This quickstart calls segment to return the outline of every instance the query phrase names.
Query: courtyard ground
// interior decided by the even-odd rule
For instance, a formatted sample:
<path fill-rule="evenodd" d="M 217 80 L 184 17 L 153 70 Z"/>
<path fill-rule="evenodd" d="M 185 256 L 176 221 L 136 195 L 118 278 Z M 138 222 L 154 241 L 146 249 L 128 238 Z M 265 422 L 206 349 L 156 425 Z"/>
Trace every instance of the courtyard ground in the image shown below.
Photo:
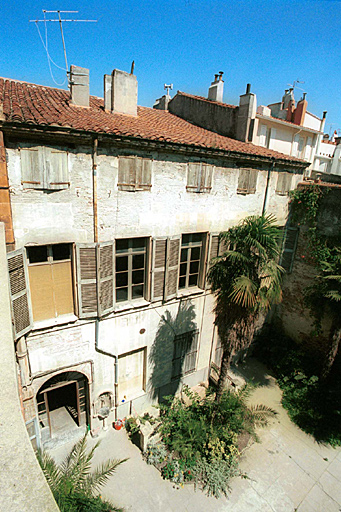
<path fill-rule="evenodd" d="M 251 402 L 265 404 L 275 409 L 279 413 L 267 428 L 259 430 L 261 443 L 253 443 L 245 450 L 241 459 L 240 469 L 248 475 L 247 479 L 236 478 L 231 481 L 231 492 L 228 498 L 208 498 L 199 490 L 195 490 L 193 485 L 187 485 L 179 490 L 171 483 L 162 479 L 157 469 L 145 463 L 139 449 L 131 443 L 125 430 L 117 431 L 111 429 L 99 437 L 101 444 L 95 454 L 94 463 L 96 464 L 108 458 L 130 458 L 123 465 L 118 467 L 117 472 L 103 488 L 102 496 L 125 508 L 125 512 L 288 512 L 341 512 L 341 450 L 317 444 L 312 437 L 304 433 L 293 424 L 280 403 L 281 392 L 274 379 L 263 365 L 250 357 L 233 375 L 240 381 L 244 379 L 253 381 L 259 385 L 251 397 Z M 50 452 L 59 463 L 73 444 L 68 443 L 55 448 Z M 97 441 L 89 437 L 89 447 Z"/>

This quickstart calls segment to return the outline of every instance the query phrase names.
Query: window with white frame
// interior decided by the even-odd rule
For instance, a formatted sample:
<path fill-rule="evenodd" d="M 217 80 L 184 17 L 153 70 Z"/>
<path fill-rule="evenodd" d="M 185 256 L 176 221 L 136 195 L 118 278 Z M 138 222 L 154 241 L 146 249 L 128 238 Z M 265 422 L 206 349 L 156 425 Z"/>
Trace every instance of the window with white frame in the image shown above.
<path fill-rule="evenodd" d="M 146 280 L 147 245 L 147 238 L 134 238 L 130 239 L 116 239 L 116 303 L 142 298 L 145 296 Z"/>
<path fill-rule="evenodd" d="M 256 169 L 240 168 L 239 173 L 237 191 L 238 194 L 244 194 L 242 195 L 250 194 L 254 194 L 256 191 L 258 172 Z"/>
<path fill-rule="evenodd" d="M 74 313 L 74 299 L 71 256 L 71 244 L 60 244 L 26 247 L 28 262 L 28 271 L 33 318 L 34 321 L 41 321 L 49 319 L 56 318 L 60 316 Z"/>
<path fill-rule="evenodd" d="M 129 191 L 133 192 L 146 190 L 150 190 L 152 185 L 151 182 L 152 160 L 135 156 L 120 156 L 118 160 L 118 189 L 124 191 Z"/>
<path fill-rule="evenodd" d="M 61 151 L 51 147 L 32 146 L 32 147 L 20 147 L 21 165 L 21 182 L 24 188 L 52 190 L 59 190 L 69 188 L 68 155 L 66 151 Z"/>
<path fill-rule="evenodd" d="M 203 246 L 203 233 L 194 233 L 192 234 L 183 234 L 181 241 L 180 263 L 179 278 L 179 289 L 182 289 L 199 286 L 200 273 L 202 272 Z"/>
<path fill-rule="evenodd" d="M 189 192 L 197 192 L 195 193 L 205 192 L 207 193 L 211 191 L 212 186 L 212 182 L 213 166 L 205 163 L 199 162 L 188 162 L 187 184 L 186 189 Z"/>
<path fill-rule="evenodd" d="M 192 330 L 175 336 L 174 341 L 174 347 L 172 365 L 172 379 L 177 379 L 193 372 L 196 370 L 196 365 L 198 346 L 199 330 Z"/>

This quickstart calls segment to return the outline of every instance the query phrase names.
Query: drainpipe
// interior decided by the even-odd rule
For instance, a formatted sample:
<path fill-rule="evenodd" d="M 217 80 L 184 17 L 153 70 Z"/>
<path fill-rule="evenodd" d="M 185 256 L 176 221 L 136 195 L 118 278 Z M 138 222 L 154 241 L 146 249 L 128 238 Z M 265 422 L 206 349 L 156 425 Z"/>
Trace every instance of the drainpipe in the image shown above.
<path fill-rule="evenodd" d="M 271 172 L 274 170 L 275 164 L 274 158 L 271 166 L 268 170 L 267 177 L 266 189 L 265 190 L 263 205 L 262 212 L 262 217 L 265 213 L 267 200 L 269 187 L 270 178 L 271 176 Z"/>
<path fill-rule="evenodd" d="M 97 200 L 97 159 L 98 141 L 97 137 L 93 142 L 92 165 L 93 192 L 93 220 L 94 238 L 94 242 L 97 243 L 98 241 L 98 223 Z"/>

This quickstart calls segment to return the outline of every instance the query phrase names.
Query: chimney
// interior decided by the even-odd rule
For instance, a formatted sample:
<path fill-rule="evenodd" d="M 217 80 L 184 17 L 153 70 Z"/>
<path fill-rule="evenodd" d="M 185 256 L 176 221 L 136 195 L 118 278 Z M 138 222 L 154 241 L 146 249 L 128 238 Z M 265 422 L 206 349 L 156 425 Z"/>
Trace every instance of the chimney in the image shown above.
<path fill-rule="evenodd" d="M 236 138 L 241 141 L 252 141 L 253 137 L 254 122 L 256 115 L 257 108 L 257 104 L 256 95 L 250 92 L 251 90 L 251 84 L 247 84 L 246 93 L 240 96 L 240 99 L 238 111 L 236 133 Z"/>
<path fill-rule="evenodd" d="M 69 75 L 71 94 L 71 103 L 80 106 L 89 107 L 89 69 L 88 69 L 73 65 L 70 65 L 70 71 Z"/>
<path fill-rule="evenodd" d="M 137 116 L 137 79 L 135 75 L 116 69 L 114 69 L 111 75 L 104 75 L 104 106 L 105 110 L 110 111 L 114 113 L 118 113 Z"/>
<path fill-rule="evenodd" d="M 307 105 L 308 105 L 306 98 L 305 100 L 306 94 L 307 93 L 304 93 L 303 97 L 299 102 L 298 100 L 297 106 L 293 114 L 293 116 L 292 120 L 294 124 L 301 126 L 303 126 L 305 115 L 307 109 Z"/>
<path fill-rule="evenodd" d="M 283 109 L 284 110 L 286 110 L 289 106 L 291 100 L 294 104 L 295 107 L 294 89 L 292 87 L 289 89 L 285 89 L 284 96 L 282 97 Z"/>
<path fill-rule="evenodd" d="M 224 82 L 222 79 L 223 73 L 221 70 L 218 75 L 217 73 L 214 80 L 209 88 L 208 93 L 208 99 L 214 101 L 223 102 L 223 94 Z"/>

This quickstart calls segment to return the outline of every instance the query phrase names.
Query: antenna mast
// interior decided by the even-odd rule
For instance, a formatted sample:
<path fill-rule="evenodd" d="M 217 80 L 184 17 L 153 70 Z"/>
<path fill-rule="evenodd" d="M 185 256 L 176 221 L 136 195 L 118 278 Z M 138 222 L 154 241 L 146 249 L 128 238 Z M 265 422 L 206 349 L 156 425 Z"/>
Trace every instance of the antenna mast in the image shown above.
<path fill-rule="evenodd" d="M 65 22 L 96 22 L 99 20 L 69 19 L 61 19 L 61 13 L 68 13 L 68 14 L 72 13 L 77 13 L 80 11 L 73 11 L 51 10 L 42 10 L 43 14 L 44 14 L 44 19 L 40 20 L 41 19 L 33 20 L 29 20 L 29 22 L 34 22 L 37 26 L 39 22 L 47 23 L 45 22 L 58 22 L 60 27 L 62 41 L 65 61 L 66 70 L 68 81 L 68 85 L 70 88 L 69 78 L 68 65 L 66 49 L 62 23 Z M 56 13 L 58 16 L 58 18 L 48 19 L 45 18 L 45 13 Z M 48 49 L 45 47 L 46 51 Z"/>

